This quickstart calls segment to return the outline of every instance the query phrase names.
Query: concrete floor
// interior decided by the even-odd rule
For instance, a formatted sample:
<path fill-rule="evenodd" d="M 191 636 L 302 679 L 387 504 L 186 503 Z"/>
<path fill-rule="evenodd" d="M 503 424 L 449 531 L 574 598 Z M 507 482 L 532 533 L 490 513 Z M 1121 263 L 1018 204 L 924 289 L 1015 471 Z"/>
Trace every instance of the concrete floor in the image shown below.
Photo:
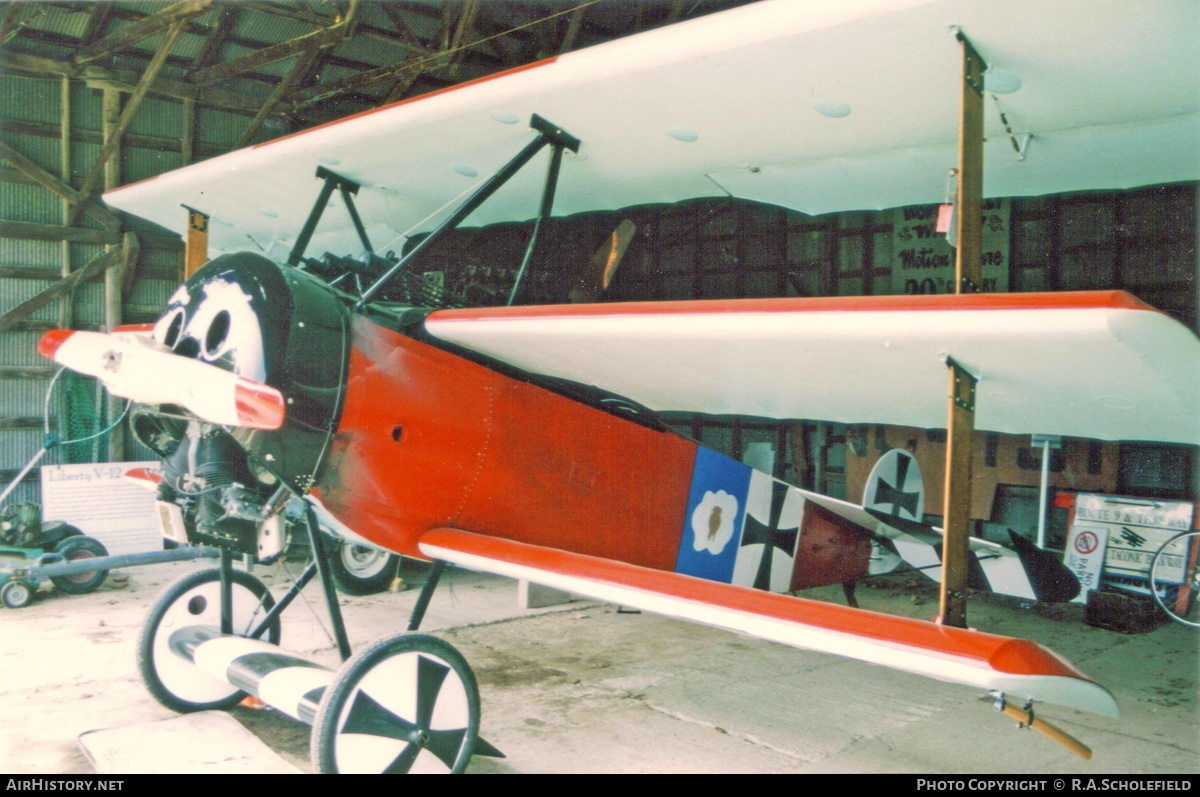
<path fill-rule="evenodd" d="M 1200 773 L 1199 637 L 1194 630 L 1171 624 L 1147 634 L 1124 635 L 1087 627 L 1073 610 L 1041 612 L 989 597 L 973 600 L 967 613 L 972 625 L 991 632 L 1034 639 L 1056 650 L 1113 691 L 1123 712 L 1119 721 L 1046 705 L 1041 715 L 1094 748 L 1090 763 L 994 712 L 986 695 L 974 690 L 644 614 L 619 613 L 613 606 L 582 602 L 530 612 L 517 609 L 515 581 L 450 570 L 430 607 L 422 632 L 436 632 L 461 650 L 477 674 L 482 697 L 481 735 L 508 755 L 505 759 L 475 758 L 470 772 L 671 772 Z M 179 563 L 128 570 L 90 596 L 66 596 L 45 585 L 33 605 L 20 610 L 0 609 L 0 716 L 0 770 L 12 774 L 66 774 L 92 772 L 76 741 L 81 733 L 102 728 L 123 728 L 174 716 L 143 689 L 134 664 L 136 640 L 149 605 L 166 585 L 203 564 Z M 416 591 L 341 599 L 353 645 L 404 630 Z M 272 711 L 237 708 L 232 714 L 285 759 L 308 772 L 308 728 Z M 858 589 L 863 608 L 927 618 L 937 611 L 932 586 L 910 575 Z M 284 618 L 283 647 L 336 662 L 317 594 L 312 586 Z M 255 569 L 279 593 L 289 578 L 279 566 Z M 805 595 L 841 602 L 837 587 Z M 419 583 L 425 571 L 418 567 L 404 572 L 409 582 Z"/>

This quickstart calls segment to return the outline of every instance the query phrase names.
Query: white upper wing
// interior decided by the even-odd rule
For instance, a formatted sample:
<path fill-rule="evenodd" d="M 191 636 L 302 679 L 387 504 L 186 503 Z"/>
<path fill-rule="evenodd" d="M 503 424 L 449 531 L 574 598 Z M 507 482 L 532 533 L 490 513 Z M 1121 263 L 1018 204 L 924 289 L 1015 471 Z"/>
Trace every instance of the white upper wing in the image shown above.
<path fill-rule="evenodd" d="M 519 307 L 437 311 L 428 317 L 425 329 L 435 337 L 528 371 L 602 387 L 659 411 L 680 411 L 941 428 L 946 426 L 949 386 L 945 357 L 952 357 L 978 377 L 976 429 L 1018 434 L 1040 433 L 1100 439 L 1200 444 L 1200 339 L 1179 323 L 1122 292 L 853 297 Z"/>
<path fill-rule="evenodd" d="M 1122 0 L 886 0 L 768 0 L 585 49 L 230 153 L 106 194 L 107 203 L 183 233 L 185 204 L 211 215 L 210 249 L 289 249 L 319 191 L 314 171 L 321 165 L 363 184 L 357 202 L 377 251 L 395 248 L 403 231 L 429 228 L 428 216 L 501 166 L 532 138 L 525 125 L 534 112 L 583 140 L 579 156 L 565 162 L 554 209 L 557 215 L 725 194 L 815 213 L 939 202 L 944 196 L 948 169 L 956 163 L 959 51 L 950 26 L 959 26 L 1012 93 L 993 79 L 986 106 L 985 193 L 989 196 L 1023 196 L 1200 179 L 1200 98 L 1195 77 L 1200 73 L 1200 5 L 1191 0 L 1134 3 Z M 536 216 L 543 170 L 535 162 L 474 214 L 468 225 Z M 344 209 L 330 208 L 310 248 L 350 255 L 360 248 Z M 1018 138 L 1032 135 L 1024 160 L 1017 160 L 999 116 L 1002 109 Z"/>

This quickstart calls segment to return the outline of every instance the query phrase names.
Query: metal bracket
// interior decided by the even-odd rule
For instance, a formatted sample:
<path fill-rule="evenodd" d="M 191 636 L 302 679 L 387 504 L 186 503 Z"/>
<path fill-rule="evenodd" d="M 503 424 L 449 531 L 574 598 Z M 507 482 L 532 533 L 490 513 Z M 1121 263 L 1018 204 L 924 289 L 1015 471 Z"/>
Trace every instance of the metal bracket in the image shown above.
<path fill-rule="evenodd" d="M 974 413 L 976 404 L 976 394 L 978 379 L 968 371 L 959 363 L 951 357 L 946 357 L 946 365 L 952 369 L 954 376 L 953 400 L 955 405 L 969 412 Z"/>
<path fill-rule="evenodd" d="M 448 230 L 455 228 L 514 175 L 545 146 L 552 145 L 556 150 L 543 199 L 543 207 L 553 199 L 553 186 L 557 181 L 557 161 L 561 159 L 562 148 L 577 152 L 581 141 L 534 113 L 530 121 L 530 127 L 539 134 L 537 138 L 527 144 L 514 158 L 480 186 L 446 219 L 427 235 L 385 273 L 363 292 L 354 309 L 361 310 L 382 287 L 408 266 L 415 257 Z"/>
<path fill-rule="evenodd" d="M 370 250 L 371 246 L 351 196 L 358 193 L 360 185 L 349 179 L 337 174 L 322 166 L 318 166 L 315 177 L 326 181 L 307 219 L 298 236 L 287 261 L 288 265 L 296 266 L 300 263 L 318 223 L 335 189 L 339 191 L 346 205 L 356 229 L 366 249 Z"/>

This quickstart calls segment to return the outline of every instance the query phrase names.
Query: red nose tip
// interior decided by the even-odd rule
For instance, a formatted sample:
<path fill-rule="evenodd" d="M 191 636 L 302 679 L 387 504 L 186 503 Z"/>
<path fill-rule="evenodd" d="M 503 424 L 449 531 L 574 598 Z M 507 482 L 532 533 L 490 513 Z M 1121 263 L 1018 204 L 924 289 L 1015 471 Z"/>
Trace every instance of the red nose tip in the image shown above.
<path fill-rule="evenodd" d="M 237 381 L 235 392 L 235 402 L 240 426 L 257 429 L 271 430 L 281 428 L 285 415 L 285 406 L 283 398 L 279 391 L 268 386 L 242 378 Z"/>
<path fill-rule="evenodd" d="M 74 334 L 74 330 L 50 330 L 43 335 L 38 345 L 38 349 L 40 354 L 49 359 L 54 360 L 57 350 Z"/>

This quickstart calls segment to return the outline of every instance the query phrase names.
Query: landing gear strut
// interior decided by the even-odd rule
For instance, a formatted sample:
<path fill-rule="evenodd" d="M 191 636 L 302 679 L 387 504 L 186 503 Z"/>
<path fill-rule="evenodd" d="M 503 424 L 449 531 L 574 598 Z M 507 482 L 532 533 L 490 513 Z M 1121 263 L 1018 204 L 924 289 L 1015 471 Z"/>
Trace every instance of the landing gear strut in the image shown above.
<path fill-rule="evenodd" d="M 314 559 L 277 604 L 263 583 L 246 572 L 232 570 L 232 552 L 222 549 L 220 567 L 192 573 L 169 587 L 151 610 L 138 645 L 138 667 L 151 694 L 163 705 L 180 712 L 232 708 L 248 693 L 313 728 L 311 747 L 314 769 L 324 773 L 351 772 L 391 773 L 464 772 L 473 754 L 503 756 L 479 737 L 480 703 L 476 678 L 463 656 L 443 639 L 410 632 L 381 639 L 352 656 L 335 589 L 326 543 L 310 508 L 305 518 Z M 336 671 L 308 658 L 279 649 L 280 615 L 318 574 L 343 664 Z M 409 632 L 418 629 L 445 563 L 436 561 L 410 617 Z"/>

